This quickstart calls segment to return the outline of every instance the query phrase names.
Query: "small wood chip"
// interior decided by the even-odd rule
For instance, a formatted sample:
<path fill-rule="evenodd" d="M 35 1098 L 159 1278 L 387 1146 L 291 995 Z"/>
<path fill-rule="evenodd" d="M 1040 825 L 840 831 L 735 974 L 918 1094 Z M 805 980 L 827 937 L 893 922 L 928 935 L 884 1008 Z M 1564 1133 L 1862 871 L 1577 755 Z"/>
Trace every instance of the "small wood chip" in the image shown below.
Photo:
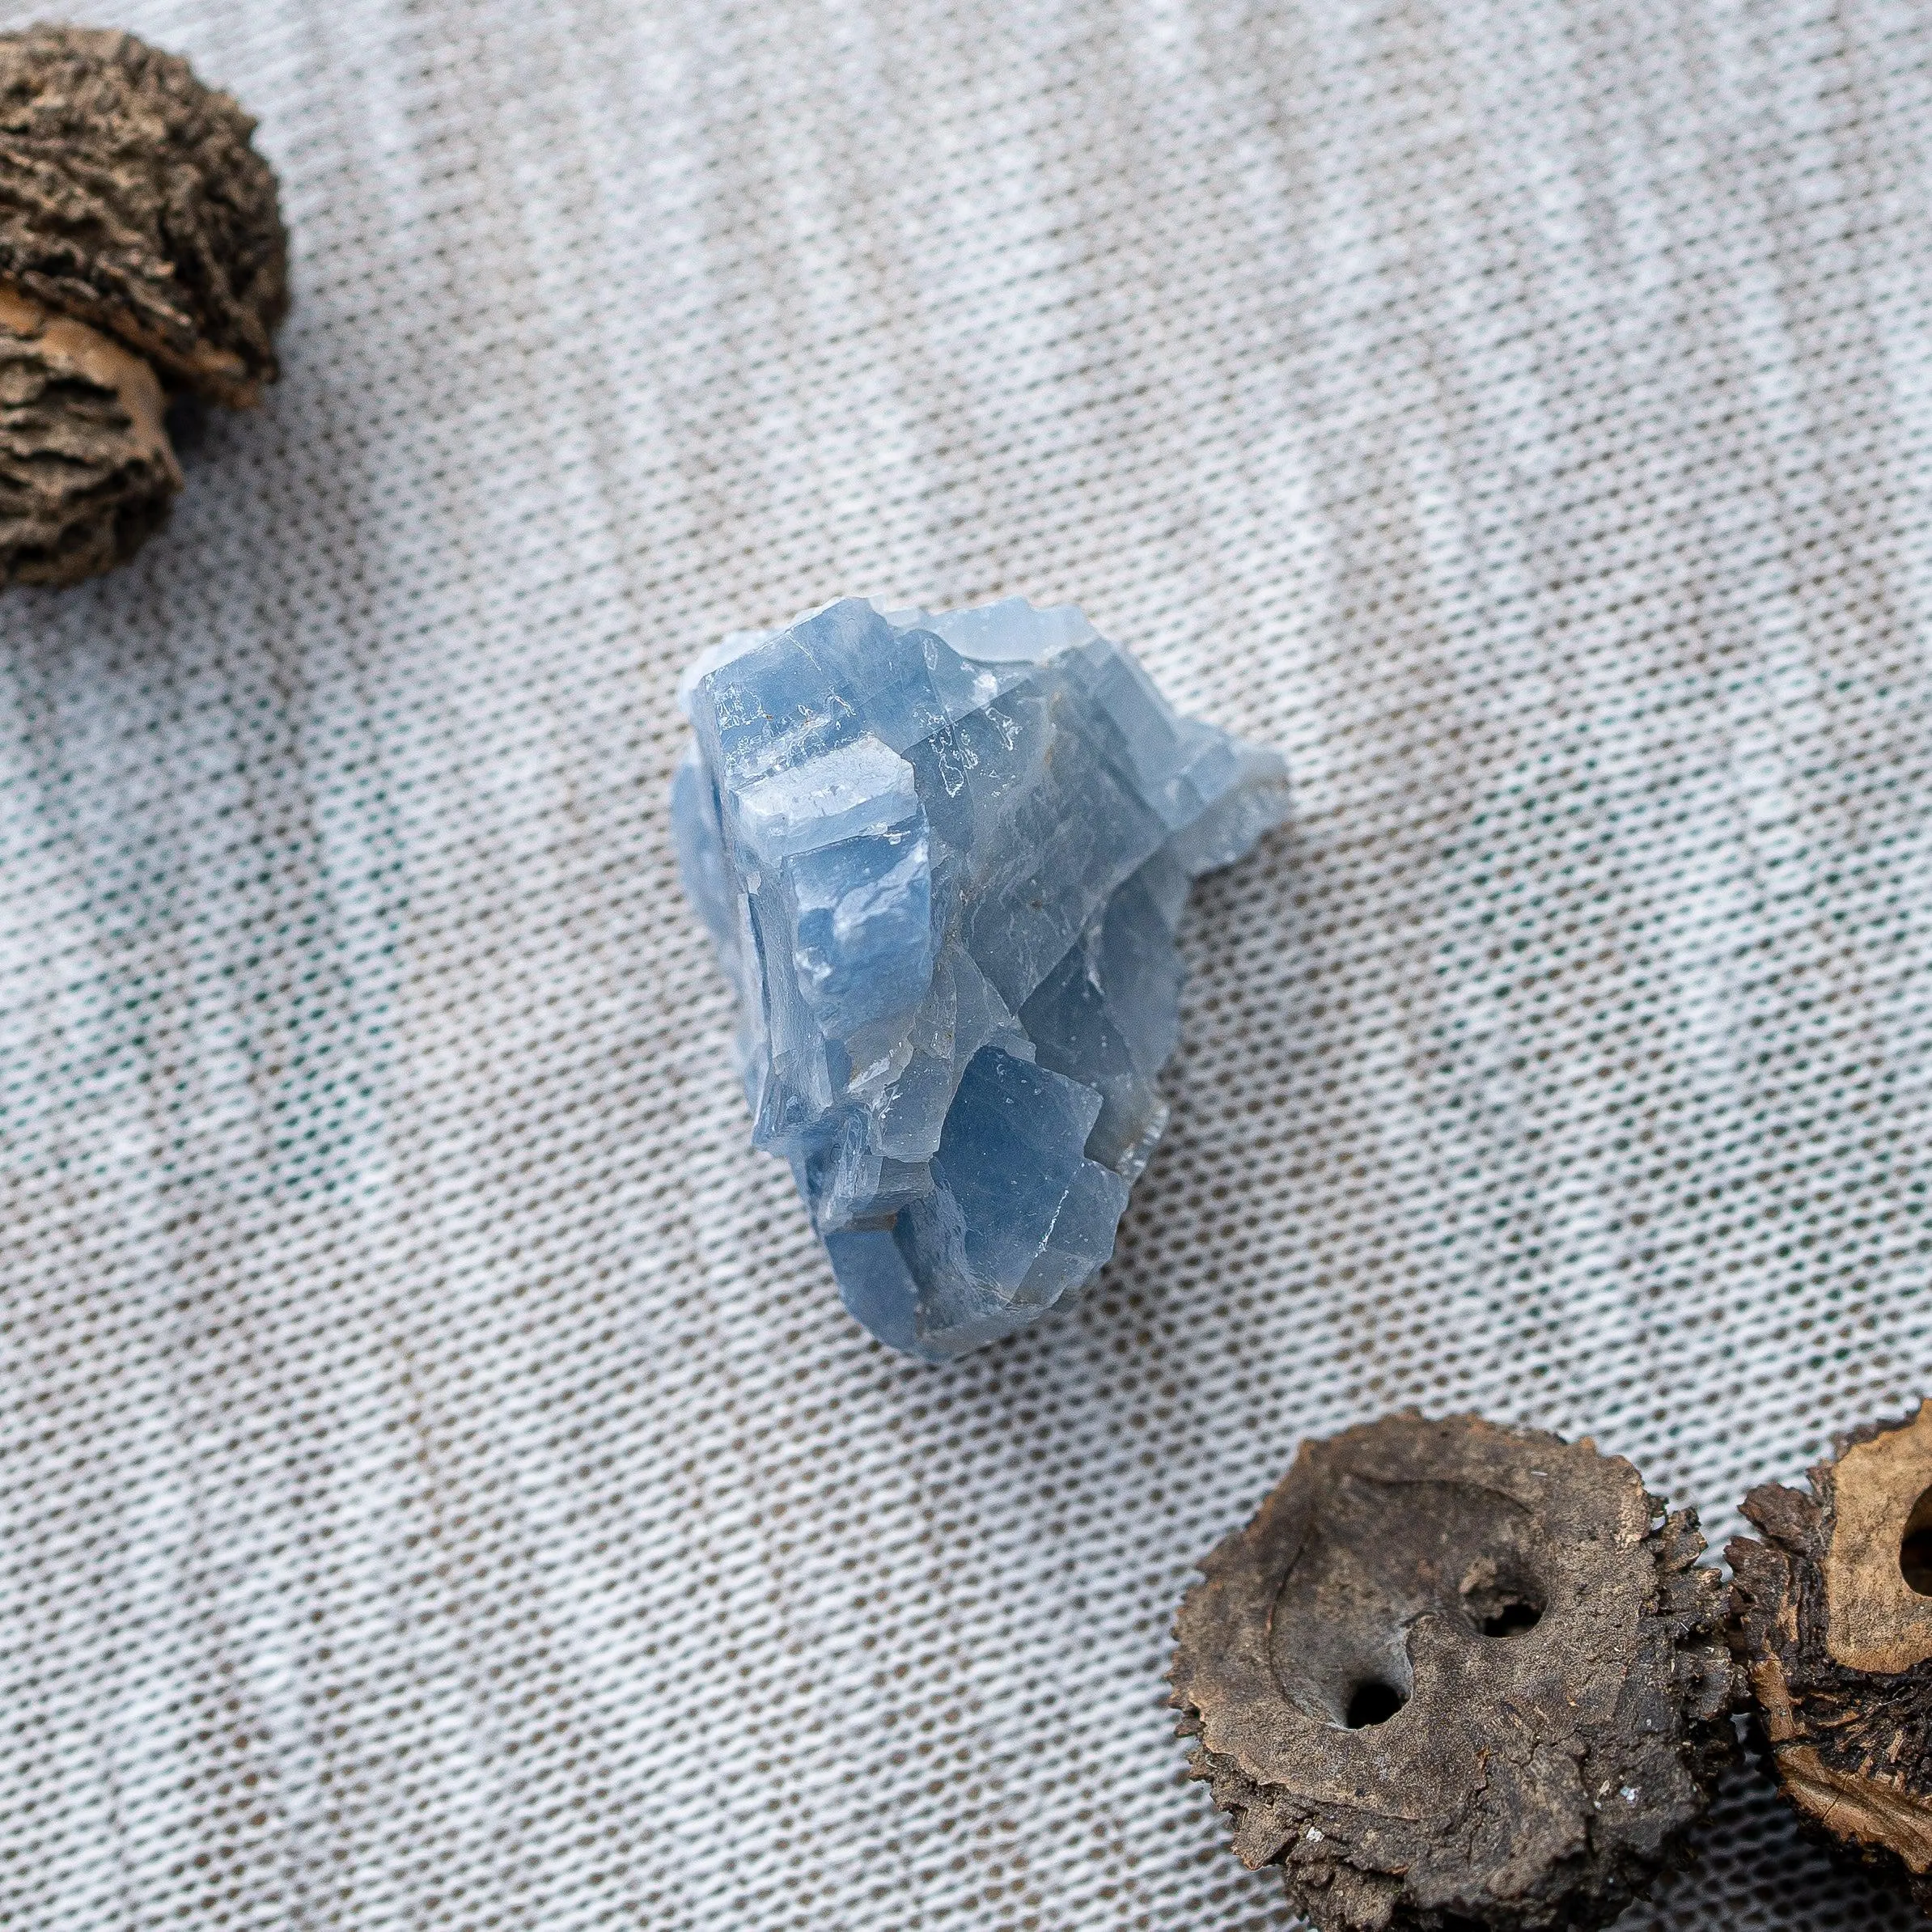
<path fill-rule="evenodd" d="M 150 364 L 113 340 L 0 286 L 0 582 L 69 584 L 124 562 L 167 517 L 182 479 L 163 423 L 163 393 Z"/>
<path fill-rule="evenodd" d="M 1722 1765 L 1732 1756 L 1733 1674 L 1721 1632 L 1722 1590 L 1690 1510 L 1667 1513 L 1628 1463 L 1549 1434 L 1462 1417 L 1435 1422 L 1408 1413 L 1307 1445 L 1252 1522 L 1213 1553 L 1179 1612 L 1171 1680 L 1181 1734 L 1198 1739 L 1192 1769 L 1235 1820 L 1234 1849 L 1250 1867 L 1280 1863 L 1291 1902 L 1324 1932 L 1416 1932 L 1597 1926 L 1617 1913 L 1661 1869 L 1680 1861 Z"/>
<path fill-rule="evenodd" d="M 1810 1472 L 1808 1493 L 1769 1484 L 1752 1492 L 1742 1508 L 1765 1540 L 1735 1539 L 1727 1551 L 1734 1573 L 1730 1633 L 1756 1701 L 1754 1729 L 1765 1765 L 1812 1836 L 1910 1892 L 1921 1909 L 1932 1913 L 1932 1402 L 1907 1419 L 1867 1426 L 1841 1439 L 1834 1458 Z"/>
<path fill-rule="evenodd" d="M 251 143 L 254 123 L 228 95 L 203 87 L 184 61 L 117 32 L 44 25 L 0 34 L 0 583 L 70 583 L 124 561 L 164 519 L 182 481 L 163 420 L 167 396 L 184 392 L 231 406 L 252 406 L 278 373 L 273 337 L 288 307 L 287 248 L 273 174 Z"/>

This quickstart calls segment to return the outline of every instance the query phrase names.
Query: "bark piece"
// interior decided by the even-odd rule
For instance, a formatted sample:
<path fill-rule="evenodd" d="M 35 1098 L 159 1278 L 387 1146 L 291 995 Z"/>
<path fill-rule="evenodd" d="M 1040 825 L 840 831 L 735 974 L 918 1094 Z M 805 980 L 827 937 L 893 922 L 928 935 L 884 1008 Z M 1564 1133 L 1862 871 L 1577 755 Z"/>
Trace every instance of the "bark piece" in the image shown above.
<path fill-rule="evenodd" d="M 1181 1734 L 1198 1739 L 1191 1767 L 1235 1820 L 1234 1849 L 1251 1868 L 1280 1863 L 1290 1900 L 1324 1932 L 1529 1932 L 1604 1924 L 1663 1867 L 1680 1862 L 1722 1766 L 1732 1754 L 1733 1675 L 1721 1633 L 1722 1590 L 1690 1510 L 1667 1513 L 1628 1463 L 1552 1435 L 1460 1417 L 1436 1422 L 1405 1413 L 1303 1447 L 1252 1523 L 1214 1551 L 1179 1612 L 1171 1680 Z"/>
<path fill-rule="evenodd" d="M 249 143 L 255 125 L 230 95 L 202 86 L 185 61 L 120 32 L 39 25 L 0 37 L 0 278 L 51 307 L 118 337 L 154 362 L 163 376 L 231 405 L 246 406 L 277 372 L 271 335 L 288 307 L 286 244 L 273 172 Z"/>
<path fill-rule="evenodd" d="M 1765 1765 L 1809 1832 L 1845 1857 L 1909 1889 L 1921 1909 L 1932 1913 L 1932 1402 L 1907 1419 L 1870 1425 L 1842 1438 L 1832 1460 L 1810 1472 L 1808 1493 L 1768 1484 L 1752 1492 L 1742 1509 L 1764 1539 L 1737 1538 L 1726 1553 L 1734 1569 L 1729 1632 L 1756 1701 L 1753 1728 Z"/>
<path fill-rule="evenodd" d="M 10 290 L 0 287 L 0 581 L 70 585 L 124 561 L 167 516 L 182 478 L 163 426 L 162 390 L 150 366 L 121 345 L 70 318 L 57 316 Z"/>
<path fill-rule="evenodd" d="M 181 479 L 162 422 L 167 392 L 182 389 L 231 406 L 252 406 L 277 373 L 272 335 L 288 308 L 287 251 L 273 172 L 249 143 L 254 125 L 229 95 L 203 87 L 185 62 L 121 32 L 45 26 L 0 35 L 0 582 L 69 583 L 125 561 L 164 517 Z"/>

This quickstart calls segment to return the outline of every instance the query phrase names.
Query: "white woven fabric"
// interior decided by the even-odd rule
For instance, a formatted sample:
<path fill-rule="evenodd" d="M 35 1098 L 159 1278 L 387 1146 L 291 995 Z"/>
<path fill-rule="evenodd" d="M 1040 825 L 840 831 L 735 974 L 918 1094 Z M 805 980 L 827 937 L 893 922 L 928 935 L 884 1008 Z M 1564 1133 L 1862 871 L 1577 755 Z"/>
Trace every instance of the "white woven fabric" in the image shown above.
<path fill-rule="evenodd" d="M 260 114 L 298 241 L 286 379 L 262 417 L 206 422 L 172 529 L 111 581 L 0 601 L 0 1925 L 18 1927 L 1199 1928 L 1290 1925 L 1275 1878 L 1240 1871 L 1163 1707 L 1169 1617 L 1195 1560 L 1251 1510 L 1301 1438 L 1412 1402 L 1595 1434 L 1725 1535 L 1751 1483 L 1795 1477 L 1841 1427 L 1904 1409 L 1926 1371 L 1932 1089 L 1932 22 L 1920 0 L 1418 0 L 1415 5 L 977 0 L 125 0 L 115 18 L 191 57 Z M 1297 822 L 1197 897 L 1173 1121 L 1099 1287 L 1077 1312 L 943 1371 L 893 1358 L 845 1319 L 783 1170 L 748 1150 L 723 989 L 676 888 L 666 832 L 676 669 L 703 643 L 843 591 L 958 603 L 1015 591 L 1078 601 L 1186 706 L 1288 752 Z M 1740 1773 L 1691 1873 L 1625 1922 L 1638 1928 L 1896 1928 L 1913 1921 L 1828 1866 Z"/>

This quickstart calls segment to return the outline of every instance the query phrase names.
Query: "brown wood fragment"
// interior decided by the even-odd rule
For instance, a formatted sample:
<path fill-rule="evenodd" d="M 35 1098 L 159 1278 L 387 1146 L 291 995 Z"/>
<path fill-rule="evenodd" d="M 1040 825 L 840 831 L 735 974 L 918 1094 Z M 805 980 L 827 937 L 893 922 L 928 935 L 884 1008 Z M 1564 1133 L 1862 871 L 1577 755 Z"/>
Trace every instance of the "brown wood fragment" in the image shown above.
<path fill-rule="evenodd" d="M 288 307 L 286 247 L 273 173 L 249 143 L 254 125 L 230 96 L 202 87 L 185 62 L 125 34 L 54 26 L 0 34 L 0 582 L 71 583 L 124 561 L 163 519 L 181 479 L 162 420 L 167 392 L 186 391 L 230 406 L 251 406 L 277 372 L 272 337 Z"/>
<path fill-rule="evenodd" d="M 1932 1402 L 1905 1420 L 1870 1425 L 1841 1439 L 1834 1458 L 1810 1472 L 1808 1494 L 1769 1484 L 1752 1492 L 1742 1507 L 1763 1539 L 1737 1538 L 1726 1553 L 1734 1569 L 1729 1633 L 1757 1702 L 1753 1726 L 1765 1765 L 1809 1831 L 1849 1858 L 1908 1888 L 1922 1909 L 1932 1913 Z"/>
<path fill-rule="evenodd" d="M 134 354 L 76 320 L 57 316 L 0 286 L 0 580 L 65 585 L 124 561 L 166 517 L 182 479 L 163 423 L 163 394 L 150 366 Z"/>
<path fill-rule="evenodd" d="M 1171 1680 L 1181 1734 L 1197 1739 L 1192 1769 L 1235 1820 L 1234 1848 L 1249 1866 L 1280 1863 L 1291 1902 L 1324 1932 L 1519 1932 L 1602 1925 L 1684 1850 L 1722 1766 L 1732 1754 L 1733 1673 L 1720 1631 L 1722 1589 L 1689 1510 L 1667 1514 L 1629 1464 L 1541 1432 L 1404 1414 L 1304 1447 L 1252 1522 L 1214 1550 L 1179 1612 Z"/>

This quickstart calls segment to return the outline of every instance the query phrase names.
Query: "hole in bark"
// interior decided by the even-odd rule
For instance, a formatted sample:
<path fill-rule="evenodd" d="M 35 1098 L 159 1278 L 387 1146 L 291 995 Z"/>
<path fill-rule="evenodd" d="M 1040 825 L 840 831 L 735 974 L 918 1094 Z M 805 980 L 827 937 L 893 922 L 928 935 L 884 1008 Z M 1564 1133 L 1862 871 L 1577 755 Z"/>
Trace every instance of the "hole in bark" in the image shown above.
<path fill-rule="evenodd" d="M 1489 1638 L 1505 1638 L 1532 1629 L 1540 1623 L 1544 1611 L 1542 1593 L 1528 1582 L 1520 1570 L 1499 1576 L 1486 1561 L 1473 1569 L 1463 1586 L 1462 1604 L 1465 1616 L 1476 1630 Z"/>
<path fill-rule="evenodd" d="M 207 411 L 205 405 L 190 392 L 182 392 L 170 398 L 163 415 L 163 427 L 177 455 L 197 452 L 205 440 Z"/>
<path fill-rule="evenodd" d="M 1369 1680 L 1358 1684 L 1349 1694 L 1344 1721 L 1349 1729 L 1360 1729 L 1381 1724 L 1394 1716 L 1407 1703 L 1407 1694 L 1399 1688 L 1381 1680 Z"/>
<path fill-rule="evenodd" d="M 1493 1638 L 1507 1637 L 1533 1628 L 1540 1621 L 1542 1609 L 1532 1602 L 1515 1599 L 1505 1601 L 1482 1619 L 1480 1627 L 1483 1634 Z"/>
<path fill-rule="evenodd" d="M 1901 1541 L 1899 1561 L 1900 1571 L 1905 1582 L 1916 1594 L 1932 1597 L 1932 1489 L 1921 1495 L 1907 1523 Z"/>

